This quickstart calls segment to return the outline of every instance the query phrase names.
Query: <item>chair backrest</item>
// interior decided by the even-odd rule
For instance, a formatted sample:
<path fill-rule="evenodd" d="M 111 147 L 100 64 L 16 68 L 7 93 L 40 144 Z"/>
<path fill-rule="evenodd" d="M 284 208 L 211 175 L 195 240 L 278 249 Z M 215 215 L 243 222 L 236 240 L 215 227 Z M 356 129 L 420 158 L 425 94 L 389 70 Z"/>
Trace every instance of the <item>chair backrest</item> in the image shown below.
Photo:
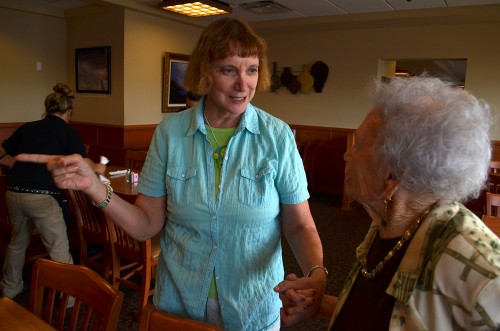
<path fill-rule="evenodd" d="M 107 221 L 112 243 L 113 265 L 113 271 L 112 282 L 116 289 L 121 284 L 141 292 L 139 306 L 141 310 L 148 303 L 148 299 L 154 292 L 154 288 L 152 282 L 154 271 L 157 264 L 160 251 L 159 244 L 159 234 L 151 239 L 143 241 L 138 241 L 129 235 L 115 223 L 108 219 Z M 132 280 L 131 277 L 140 273 L 141 278 L 140 283 Z"/>
<path fill-rule="evenodd" d="M 213 325 L 177 316 L 156 310 L 153 305 L 147 305 L 143 310 L 141 315 L 139 331 L 150 331 L 171 330 L 194 331 L 222 331 L 223 329 Z"/>
<path fill-rule="evenodd" d="M 486 192 L 486 215 L 493 216 L 500 216 L 500 194 L 498 194 L 490 192 Z"/>
<path fill-rule="evenodd" d="M 122 292 L 115 289 L 92 269 L 79 265 L 65 264 L 45 259 L 39 259 L 34 264 L 31 283 L 29 308 L 33 313 L 58 330 L 100 330 L 107 331 L 116 330 L 124 296 Z M 70 313 L 68 310 L 74 297 L 74 303 Z"/>
<path fill-rule="evenodd" d="M 492 160 L 490 163 L 489 172 L 489 176 L 488 191 L 494 193 L 500 193 L 500 161 L 496 161 Z"/>
<path fill-rule="evenodd" d="M 491 160 L 490 163 L 490 173 L 499 173 L 500 175 L 500 160 Z"/>
<path fill-rule="evenodd" d="M 126 151 L 125 160 L 125 164 L 127 168 L 136 171 L 140 171 L 142 168 L 144 164 L 147 155 L 147 151 L 140 151 L 128 150 Z"/>
<path fill-rule="evenodd" d="M 81 191 L 68 190 L 69 196 L 77 222 L 80 242 L 80 264 L 88 266 L 99 271 L 104 278 L 108 278 L 111 275 L 112 265 L 111 238 L 109 233 L 106 219 L 103 213 L 93 205 L 91 199 Z"/>

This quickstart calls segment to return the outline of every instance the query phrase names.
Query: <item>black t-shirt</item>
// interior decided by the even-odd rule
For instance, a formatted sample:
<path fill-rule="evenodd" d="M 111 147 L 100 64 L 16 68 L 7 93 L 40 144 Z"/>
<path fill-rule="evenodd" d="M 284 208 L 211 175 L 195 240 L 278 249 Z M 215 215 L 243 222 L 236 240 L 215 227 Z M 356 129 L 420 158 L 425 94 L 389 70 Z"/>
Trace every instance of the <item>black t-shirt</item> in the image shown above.
<path fill-rule="evenodd" d="M 56 155 L 68 155 L 77 153 L 85 157 L 85 150 L 83 142 L 81 138 L 76 131 L 61 118 L 53 115 L 47 115 L 44 119 L 37 121 L 27 123 L 21 126 L 8 138 L 1 145 L 10 156 L 15 156 L 22 153 L 30 153 Z M 55 192 L 61 192 L 56 187 L 49 172 L 48 171 L 45 164 L 39 164 L 16 161 L 8 174 L 8 186 L 18 186 L 22 188 L 47 190 Z"/>
<path fill-rule="evenodd" d="M 379 273 L 372 279 L 367 279 L 363 275 L 359 274 L 353 285 L 349 294 L 330 331 L 352 330 L 375 331 L 388 331 L 393 307 L 396 299 L 385 292 L 401 261 L 408 246 L 409 242 L 406 242 L 403 246 L 387 263 Z M 367 271 L 372 271 L 379 261 L 383 260 L 387 254 L 395 245 L 400 238 L 383 240 L 377 234 L 370 248 L 367 258 Z"/>

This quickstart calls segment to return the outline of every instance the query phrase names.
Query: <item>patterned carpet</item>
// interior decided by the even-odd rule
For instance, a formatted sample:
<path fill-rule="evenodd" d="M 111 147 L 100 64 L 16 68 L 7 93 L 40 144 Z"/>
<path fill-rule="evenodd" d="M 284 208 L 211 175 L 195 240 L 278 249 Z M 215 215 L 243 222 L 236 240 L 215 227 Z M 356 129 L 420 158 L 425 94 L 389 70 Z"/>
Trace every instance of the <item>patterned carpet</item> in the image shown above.
<path fill-rule="evenodd" d="M 369 225 L 369 221 L 365 211 L 355 204 L 351 211 L 341 211 L 341 198 L 324 194 L 313 194 L 309 201 L 312 214 L 315 220 L 320 235 L 324 250 L 324 263 L 330 272 L 328 277 L 327 290 L 328 294 L 338 295 L 347 276 L 355 256 L 355 249 L 365 234 Z M 138 305 L 138 293 L 123 286 L 119 288 L 125 295 L 124 303 L 120 317 L 118 331 L 135 331 L 139 329 L 138 316 L 139 312 Z M 323 317 L 318 317 L 301 325 L 291 328 L 281 328 L 287 331 L 307 331 L 326 330 L 329 320 Z M 285 273 L 295 273 L 301 276 L 301 272 L 288 245 L 284 241 L 283 248 L 283 256 L 285 267 Z M 27 308 L 29 299 L 29 290 L 14 299 Z M 25 271 L 25 282 L 29 282 L 30 269 L 28 265 Z"/>

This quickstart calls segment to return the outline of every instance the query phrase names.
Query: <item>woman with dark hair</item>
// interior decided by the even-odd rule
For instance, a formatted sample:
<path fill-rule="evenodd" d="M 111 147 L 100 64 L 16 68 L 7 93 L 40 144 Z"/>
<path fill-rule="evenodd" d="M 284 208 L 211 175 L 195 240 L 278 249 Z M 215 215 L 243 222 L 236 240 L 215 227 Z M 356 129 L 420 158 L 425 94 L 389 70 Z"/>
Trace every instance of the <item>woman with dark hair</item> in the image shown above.
<path fill-rule="evenodd" d="M 204 30 L 191 55 L 185 78 L 185 89 L 203 96 L 197 106 L 164 119 L 157 127 L 139 180 L 138 195 L 135 206 L 128 204 L 112 193 L 112 188 L 104 186 L 80 156 L 58 158 L 42 156 L 23 156 L 27 160 L 47 163 L 59 187 L 82 190 L 92 198 L 108 217 L 137 239 L 145 240 L 162 231 L 160 252 L 153 303 L 160 310 L 221 326 L 227 330 L 279 330 L 281 301 L 272 288 L 284 277 L 281 244 L 281 232 L 285 236 L 307 278 L 305 282 L 317 291 L 317 301 L 309 309 L 318 311 L 320 298 L 326 285 L 326 270 L 323 266 L 322 246 L 307 201 L 309 197 L 304 169 L 292 132 L 287 124 L 250 104 L 255 92 L 269 88 L 269 74 L 266 57 L 266 43 L 247 24 L 235 19 L 220 19 L 211 24 Z"/>
<path fill-rule="evenodd" d="M 12 226 L 12 238 L 7 248 L 3 269 L 3 274 L 0 284 L 0 289 L 4 295 L 13 298 L 23 290 L 23 284 L 22 273 L 25 260 L 25 255 L 34 227 L 38 230 L 51 259 L 65 263 L 73 263 L 72 257 L 70 253 L 66 226 L 62 208 L 67 208 L 64 192 L 55 185 L 49 172 L 44 165 L 26 162 L 16 161 L 7 176 L 8 188 L 6 196 L 9 213 Z M 45 100 L 45 111 L 43 119 L 22 125 L 7 139 L 3 142 L 0 148 L 0 158 L 6 155 L 14 156 L 24 153 L 31 153 L 55 155 L 68 155 L 76 153 L 84 158 L 85 150 L 82 140 L 75 130 L 69 124 L 73 109 L 73 92 L 66 84 L 58 83 L 53 88 L 54 92 L 48 95 Z"/>

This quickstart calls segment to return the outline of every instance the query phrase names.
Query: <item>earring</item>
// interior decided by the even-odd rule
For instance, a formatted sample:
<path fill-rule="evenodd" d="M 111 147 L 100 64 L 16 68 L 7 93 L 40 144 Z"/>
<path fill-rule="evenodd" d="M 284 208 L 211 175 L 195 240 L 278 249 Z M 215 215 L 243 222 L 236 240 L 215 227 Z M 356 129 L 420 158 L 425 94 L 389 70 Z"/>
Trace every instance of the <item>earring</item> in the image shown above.
<path fill-rule="evenodd" d="M 382 223 L 383 226 L 387 226 L 388 222 L 387 224 L 387 217 L 388 219 L 387 213 L 388 205 L 391 200 L 391 198 L 387 198 L 389 199 L 384 199 L 384 219 Z"/>

